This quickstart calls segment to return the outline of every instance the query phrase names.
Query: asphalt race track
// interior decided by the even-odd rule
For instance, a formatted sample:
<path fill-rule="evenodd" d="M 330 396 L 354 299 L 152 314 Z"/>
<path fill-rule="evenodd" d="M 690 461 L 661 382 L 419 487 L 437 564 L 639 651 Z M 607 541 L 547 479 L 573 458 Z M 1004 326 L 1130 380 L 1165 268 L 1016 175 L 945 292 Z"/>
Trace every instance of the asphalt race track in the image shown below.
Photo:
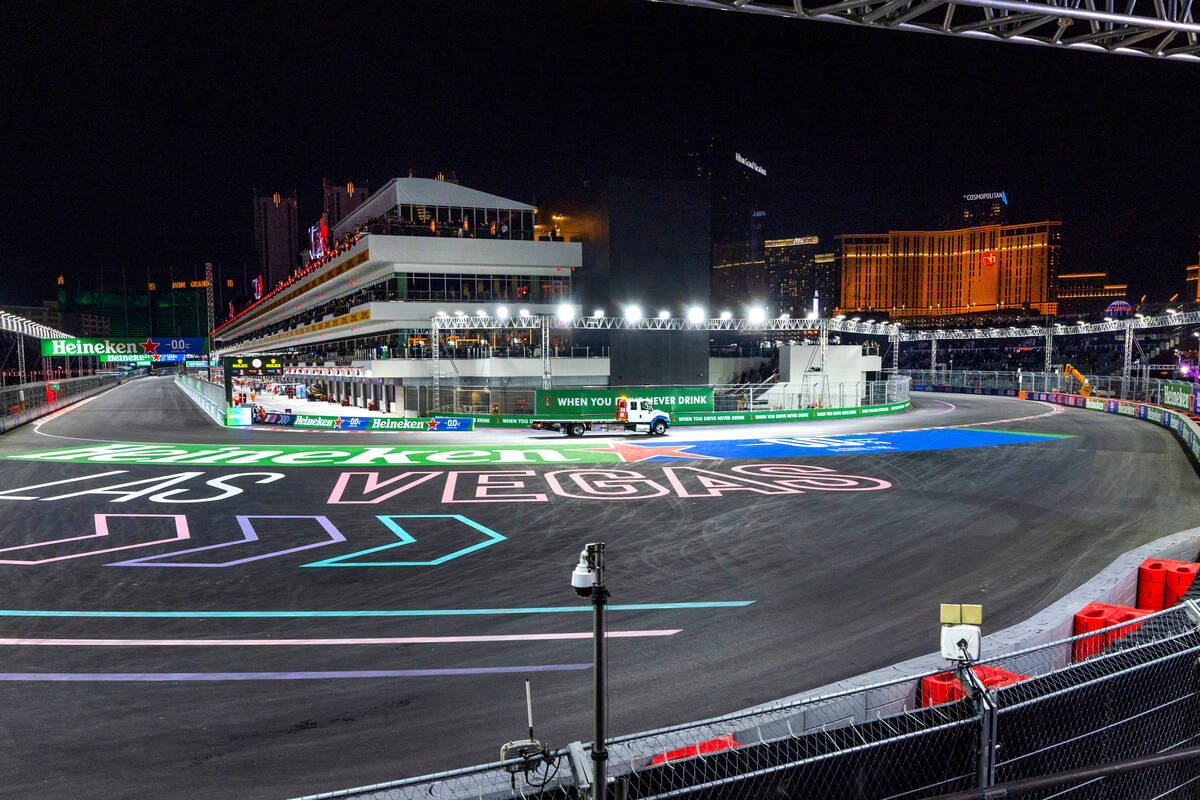
<path fill-rule="evenodd" d="M 735 710 L 936 650 L 938 602 L 981 602 L 988 632 L 1020 620 L 1066 593 L 1129 548 L 1198 524 L 1197 473 L 1168 430 L 1119 417 L 1011 399 L 953 395 L 917 396 L 909 414 L 829 422 L 673 430 L 663 440 L 637 436 L 571 440 L 516 430 L 461 434 L 240 431 L 216 427 L 167 379 L 145 378 L 0 438 L 0 797 L 279 798 L 394 779 L 497 759 L 500 743 L 524 736 L 524 678 L 532 678 L 538 737 L 554 746 L 591 738 L 590 607 L 570 590 L 569 575 L 583 543 L 605 540 L 613 608 L 609 615 L 610 730 L 613 736 Z M 129 441 L 158 447 L 104 449 Z"/>

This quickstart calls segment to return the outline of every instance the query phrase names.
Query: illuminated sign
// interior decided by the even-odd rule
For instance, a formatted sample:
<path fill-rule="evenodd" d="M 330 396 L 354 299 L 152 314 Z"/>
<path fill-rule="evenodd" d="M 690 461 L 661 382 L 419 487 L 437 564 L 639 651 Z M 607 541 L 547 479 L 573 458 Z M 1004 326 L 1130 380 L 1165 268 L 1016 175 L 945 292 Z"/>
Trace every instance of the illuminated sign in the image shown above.
<path fill-rule="evenodd" d="M 156 283 L 152 282 L 151 282 L 147 284 L 149 292 L 150 291 L 155 291 L 156 289 Z"/>
<path fill-rule="evenodd" d="M 964 195 L 962 200 L 969 202 L 984 200 L 1000 200 L 1007 204 L 1006 192 L 1002 191 L 1001 192 L 981 193 Z"/>
<path fill-rule="evenodd" d="M 42 339 L 41 344 L 41 355 L 46 356 L 89 356 L 135 354 L 145 358 L 170 354 L 185 356 L 190 353 L 204 353 L 206 342 L 205 338 L 185 337 L 149 337 L 143 341 L 137 338 L 106 338 Z"/>
<path fill-rule="evenodd" d="M 284 366 L 276 357 L 226 357 L 221 360 L 225 369 L 231 375 L 278 375 L 283 373 Z"/>
<path fill-rule="evenodd" d="M 324 215 L 322 215 L 320 222 L 309 229 L 310 241 L 310 251 L 312 259 L 317 259 L 324 256 L 327 250 L 328 236 L 328 231 Z"/>
<path fill-rule="evenodd" d="M 206 288 L 209 286 L 209 282 L 206 280 L 195 280 L 189 282 L 189 288 Z"/>
<path fill-rule="evenodd" d="M 998 262 L 998 257 L 996 252 L 987 252 L 982 255 L 982 263 L 984 267 L 995 267 Z"/>
<path fill-rule="evenodd" d="M 739 153 L 735 153 L 735 160 L 744 166 L 764 176 L 768 175 L 766 169 L 749 159 L 743 156 Z"/>
<path fill-rule="evenodd" d="M 765 241 L 765 248 L 809 245 L 817 245 L 819 242 L 819 236 L 806 236 L 787 239 L 774 239 Z"/>
<path fill-rule="evenodd" d="M 188 354 L 180 353 L 168 353 L 151 355 L 122 353 L 113 353 L 109 354 L 100 354 L 100 363 L 138 363 L 151 360 L 161 362 L 185 362 Z"/>
<path fill-rule="evenodd" d="M 181 289 L 186 288 L 187 284 L 183 281 L 174 281 L 170 284 L 172 289 Z"/>

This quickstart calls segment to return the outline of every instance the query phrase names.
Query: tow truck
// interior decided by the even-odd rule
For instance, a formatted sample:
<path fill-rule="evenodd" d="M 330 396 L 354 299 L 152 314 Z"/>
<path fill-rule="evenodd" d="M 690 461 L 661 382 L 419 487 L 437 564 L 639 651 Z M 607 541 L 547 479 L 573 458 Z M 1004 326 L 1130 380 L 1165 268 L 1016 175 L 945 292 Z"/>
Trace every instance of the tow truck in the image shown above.
<path fill-rule="evenodd" d="M 536 419 L 530 424 L 534 429 L 559 431 L 570 437 L 580 437 L 589 431 L 628 431 L 643 432 L 658 436 L 664 435 L 670 425 L 669 415 L 665 412 L 654 408 L 649 400 L 631 399 L 626 396 L 619 396 L 617 400 L 617 411 L 614 419 L 574 419 L 570 418 L 548 419 Z"/>

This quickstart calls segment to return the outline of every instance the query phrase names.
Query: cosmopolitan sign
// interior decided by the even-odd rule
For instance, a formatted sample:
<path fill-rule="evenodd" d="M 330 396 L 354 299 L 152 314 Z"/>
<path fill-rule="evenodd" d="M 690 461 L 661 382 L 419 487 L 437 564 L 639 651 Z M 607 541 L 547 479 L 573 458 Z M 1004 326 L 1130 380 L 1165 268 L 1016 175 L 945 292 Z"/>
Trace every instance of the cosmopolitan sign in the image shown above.
<path fill-rule="evenodd" d="M 72 356 L 135 355 L 147 357 L 170 355 L 200 354 L 204 352 L 206 340 L 201 338 L 173 337 L 148 337 L 144 340 L 133 338 L 79 338 L 41 339 L 41 356 Z"/>

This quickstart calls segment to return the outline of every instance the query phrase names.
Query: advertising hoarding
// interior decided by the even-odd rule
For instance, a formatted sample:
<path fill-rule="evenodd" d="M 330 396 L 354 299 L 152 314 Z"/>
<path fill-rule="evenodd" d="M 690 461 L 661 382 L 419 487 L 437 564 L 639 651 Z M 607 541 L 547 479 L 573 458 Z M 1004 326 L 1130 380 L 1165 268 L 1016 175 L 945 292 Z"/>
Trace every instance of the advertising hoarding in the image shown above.
<path fill-rule="evenodd" d="M 669 412 L 709 412 L 714 410 L 713 387 L 681 388 L 664 387 L 625 391 L 601 389 L 541 390 L 536 391 L 536 415 L 546 417 L 592 417 L 602 419 L 614 418 L 617 412 L 617 398 L 624 395 L 630 399 L 649 400 L 654 408 Z"/>

